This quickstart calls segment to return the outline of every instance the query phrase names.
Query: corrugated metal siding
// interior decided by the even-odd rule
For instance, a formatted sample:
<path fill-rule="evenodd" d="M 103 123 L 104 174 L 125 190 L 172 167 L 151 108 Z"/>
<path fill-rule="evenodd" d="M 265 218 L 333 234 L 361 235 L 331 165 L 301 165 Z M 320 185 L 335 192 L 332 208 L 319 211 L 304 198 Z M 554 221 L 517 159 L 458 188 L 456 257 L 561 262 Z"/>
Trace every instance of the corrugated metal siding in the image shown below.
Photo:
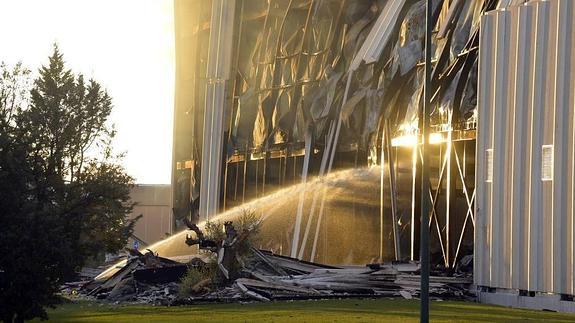
<path fill-rule="evenodd" d="M 476 143 L 476 190 L 477 194 L 476 199 L 476 211 L 474 273 L 474 278 L 477 285 L 488 285 L 490 280 L 490 269 L 491 241 L 489 232 L 491 216 L 490 201 L 492 185 L 487 182 L 490 170 L 485 166 L 489 164 L 487 151 L 491 148 L 491 131 L 489 131 L 492 120 L 492 110 L 490 107 L 490 100 L 492 89 L 488 82 L 492 73 L 493 59 L 494 19 L 494 15 L 484 15 L 481 20 L 479 62 L 478 105 L 478 133 Z"/>
<path fill-rule="evenodd" d="M 512 29 L 518 32 L 512 34 L 516 37 L 511 41 L 512 49 L 511 54 L 514 59 L 515 70 L 510 77 L 510 95 L 509 107 L 514 110 L 512 115 L 513 123 L 513 140 L 511 155 L 512 168 L 517 175 L 512 177 L 512 191 L 516 192 L 510 200 L 511 204 L 510 214 L 512 219 L 511 230 L 511 240 L 513 244 L 511 263 L 511 287 L 517 289 L 528 284 L 527 272 L 528 248 L 523 247 L 528 245 L 528 236 L 529 228 L 527 200 L 528 188 L 526 181 L 530 173 L 528 164 L 530 151 L 528 144 L 529 133 L 528 131 L 531 120 L 528 107 L 530 101 L 531 85 L 529 81 L 531 77 L 532 41 L 533 36 L 532 19 L 533 11 L 531 6 L 519 6 L 511 9 Z"/>
<path fill-rule="evenodd" d="M 479 75 L 477 161 L 477 184 L 475 254 L 475 283 L 480 286 L 569 294 L 573 294 L 574 260 L 573 238 L 574 162 L 574 91 L 575 77 L 574 0 L 556 0 L 552 1 L 531 1 L 527 4 L 490 12 L 483 16 L 481 22 Z M 551 149 L 550 164 L 544 163 L 543 149 Z M 547 170 L 551 170 L 549 180 L 544 180 Z M 491 154 L 492 162 L 487 160 Z"/>

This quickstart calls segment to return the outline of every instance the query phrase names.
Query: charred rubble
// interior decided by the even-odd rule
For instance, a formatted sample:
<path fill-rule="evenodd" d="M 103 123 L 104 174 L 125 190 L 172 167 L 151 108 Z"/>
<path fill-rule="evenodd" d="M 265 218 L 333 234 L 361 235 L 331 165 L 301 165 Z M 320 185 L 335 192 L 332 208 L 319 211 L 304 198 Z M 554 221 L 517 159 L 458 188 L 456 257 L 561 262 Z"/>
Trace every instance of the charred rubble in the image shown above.
<path fill-rule="evenodd" d="M 198 245 L 200 249 L 212 254 L 208 261 L 195 258 L 184 264 L 162 257 L 149 250 L 144 253 L 130 249 L 128 258 L 118 271 L 104 280 L 93 280 L 82 286 L 81 293 L 88 297 L 113 302 L 128 302 L 164 305 L 172 305 L 211 302 L 269 301 L 274 300 L 339 298 L 354 297 L 402 297 L 408 299 L 419 297 L 419 265 L 414 262 L 395 262 L 387 264 L 371 264 L 364 267 L 338 267 L 309 262 L 275 254 L 271 252 L 250 247 L 243 251 L 244 243 L 251 234 L 250 230 L 237 230 L 231 221 L 223 225 L 225 235 L 217 239 L 210 238 L 194 224 L 187 223 L 190 231 L 195 233 L 195 237 L 187 235 L 186 242 L 189 246 Z M 461 264 L 462 270 L 450 277 L 443 271 L 436 271 L 431 279 L 430 286 L 430 295 L 438 299 L 472 299 L 473 295 L 469 289 L 472 283 L 471 275 L 465 272 L 469 264 Z M 200 280 L 195 286 L 191 286 L 191 294 L 184 296 L 178 294 L 178 285 L 188 270 L 195 269 L 206 270 L 210 267 L 215 269 L 215 276 Z"/>

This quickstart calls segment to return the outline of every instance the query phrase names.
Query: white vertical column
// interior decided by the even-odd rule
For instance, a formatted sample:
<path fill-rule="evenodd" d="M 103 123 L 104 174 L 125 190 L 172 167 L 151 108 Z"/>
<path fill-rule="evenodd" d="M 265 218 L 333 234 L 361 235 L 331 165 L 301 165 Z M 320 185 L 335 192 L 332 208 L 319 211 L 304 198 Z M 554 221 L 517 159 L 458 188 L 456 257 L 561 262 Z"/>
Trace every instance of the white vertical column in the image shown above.
<path fill-rule="evenodd" d="M 517 68 L 517 55 L 518 37 L 517 33 L 518 15 L 517 7 L 507 8 L 508 20 L 506 33 L 508 34 L 507 58 L 507 81 L 506 86 L 507 90 L 506 99 L 505 119 L 504 129 L 501 129 L 501 133 L 505 135 L 505 148 L 503 153 L 504 175 L 502 179 L 503 183 L 503 199 L 502 228 L 503 236 L 502 255 L 506 270 L 502 278 L 505 283 L 501 284 L 507 288 L 512 288 L 513 278 L 519 273 L 513 272 L 514 260 L 514 227 L 520 215 L 513 213 L 513 201 L 515 189 L 514 184 L 515 163 L 514 162 L 514 149 L 516 117 L 516 108 L 515 101 L 517 93 L 515 86 L 515 79 Z"/>
<path fill-rule="evenodd" d="M 514 20 L 512 31 L 516 36 L 514 50 L 515 62 L 513 80 L 513 97 L 510 103 L 513 107 L 514 114 L 513 143 L 512 152 L 513 160 L 512 181 L 511 218 L 512 234 L 511 257 L 511 287 L 517 289 L 528 289 L 527 275 L 528 253 L 528 220 L 527 195 L 528 189 L 526 185 L 530 171 L 528 167 L 528 130 L 530 125 L 529 110 L 531 69 L 532 41 L 532 6 L 518 6 L 511 9 Z"/>
<path fill-rule="evenodd" d="M 575 276 L 575 245 L 574 247 L 575 234 L 574 230 L 575 224 L 575 162 L 575 91 L 569 90 L 569 97 L 568 108 L 569 128 L 568 132 L 569 141 L 567 145 L 568 150 L 567 159 L 569 162 L 566 166 L 566 173 L 565 177 L 568 179 L 567 192 L 567 213 L 569 226 L 568 231 L 569 240 L 566 243 L 568 246 L 569 255 L 567 264 L 569 269 L 566 275 L 567 285 L 570 294 L 575 294 L 575 288 L 574 284 Z M 569 43 L 570 41 L 570 84 L 572 90 L 575 85 L 575 27 L 572 21 Z M 571 4 L 570 10 L 568 12 L 568 17 L 575 17 L 575 4 Z"/>
<path fill-rule="evenodd" d="M 532 5 L 536 16 L 535 23 L 534 52 L 532 64 L 533 73 L 534 73 L 532 81 L 531 116 L 532 124 L 529 138 L 531 153 L 530 159 L 531 167 L 531 176 L 529 186 L 529 201 L 530 231 L 529 254 L 529 290 L 538 291 L 543 290 L 543 239 L 542 234 L 543 216 L 542 207 L 541 152 L 543 128 L 543 113 L 545 102 L 545 95 L 547 48 L 548 2 L 533 2 Z"/>
<path fill-rule="evenodd" d="M 514 213 L 513 203 L 515 195 L 514 178 L 515 167 L 514 150 L 516 118 L 515 109 L 517 108 L 515 104 L 517 92 L 515 85 L 515 79 L 517 72 L 517 57 L 518 37 L 517 33 L 518 15 L 517 7 L 513 7 L 505 9 L 509 14 L 509 28 L 507 31 L 509 39 L 507 71 L 507 107 L 505 112 L 506 116 L 505 137 L 505 144 L 507 148 L 504 153 L 504 162 L 505 164 L 503 181 L 505 182 L 503 189 L 505 194 L 504 198 L 503 207 L 504 211 L 503 215 L 505 238 L 503 245 L 503 257 L 507 260 L 509 269 L 505 274 L 504 278 L 506 282 L 505 286 L 509 288 L 513 286 L 513 280 L 518 274 L 512 271 L 515 262 L 514 243 L 514 226 L 517 222 L 518 215 Z"/>
<path fill-rule="evenodd" d="M 506 218 L 508 214 L 505 206 L 506 197 L 507 153 L 509 148 L 507 143 L 508 135 L 507 131 L 508 109 L 508 68 L 509 46 L 509 11 L 496 11 L 495 54 L 494 66 L 495 66 L 492 98 L 494 114 L 492 143 L 493 147 L 493 169 L 492 212 L 492 241 L 493 247 L 492 252 L 491 287 L 508 287 L 507 282 L 510 269 L 509 262 L 506 258 L 506 253 L 509 248 L 507 244 L 508 231 Z"/>
<path fill-rule="evenodd" d="M 569 162 L 569 138 L 570 118 L 570 93 L 573 89 L 571 74 L 571 41 L 573 29 L 572 0 L 557 0 L 552 8 L 554 21 L 551 28 L 555 29 L 556 43 L 555 63 L 553 102 L 551 106 L 555 111 L 554 115 L 553 142 L 554 151 L 553 192 L 553 252 L 553 291 L 559 293 L 571 293 L 571 270 L 568 270 L 572 255 L 569 245 L 572 223 L 568 211 L 568 188 L 569 180 L 567 170 L 567 166 Z"/>
<path fill-rule="evenodd" d="M 225 100 L 226 85 L 230 77 L 230 70 L 233 45 L 233 33 L 235 10 L 235 1 L 223 0 L 212 0 L 212 14 L 210 28 L 210 37 L 208 53 L 206 96 L 205 103 L 202 154 L 200 194 L 200 219 L 207 220 L 219 211 L 223 143 Z"/>
<path fill-rule="evenodd" d="M 556 60 L 557 46 L 557 1 L 549 1 L 547 15 L 548 22 L 545 35 L 547 37 L 546 56 L 546 81 L 542 87 L 545 91 L 543 109 L 542 147 L 540 149 L 542 153 L 542 194 L 540 197 L 542 204 L 542 241 L 543 255 L 542 260 L 544 265 L 540 266 L 543 270 L 543 282 L 542 291 L 549 292 L 553 291 L 553 287 L 555 266 L 555 259 L 560 255 L 555 255 L 553 247 L 555 238 L 554 226 L 555 218 L 553 207 L 553 173 L 554 147 L 555 107 L 554 97 L 555 89 Z"/>
<path fill-rule="evenodd" d="M 488 286 L 490 281 L 490 256 L 491 244 L 489 232 L 490 219 L 491 189 L 491 183 L 488 178 L 490 171 L 488 168 L 487 152 L 491 147 L 492 102 L 490 98 L 492 94 L 492 75 L 491 70 L 493 66 L 493 55 L 494 15 L 487 14 L 481 17 L 479 57 L 479 63 L 478 70 L 479 74 L 478 93 L 478 119 L 476 147 L 476 191 L 477 189 L 475 212 L 476 219 L 474 239 L 474 284 L 479 285 Z"/>
<path fill-rule="evenodd" d="M 568 149 L 568 159 L 571 163 L 566 165 L 567 169 L 566 178 L 568 179 L 567 192 L 567 210 L 570 223 L 568 233 L 570 240 L 566 242 L 568 245 L 570 252 L 568 259 L 569 270 L 567 274 L 567 283 L 570 294 L 575 294 L 575 288 L 574 284 L 575 278 L 575 245 L 574 247 L 575 234 L 574 230 L 575 224 L 575 142 L 575 91 L 569 91 L 570 94 L 568 106 L 569 111 L 568 116 L 570 121 L 568 135 L 570 139 L 567 145 Z M 570 43 L 571 47 L 570 52 L 570 78 L 571 90 L 575 85 L 575 26 L 572 25 Z M 575 4 L 572 4 L 569 13 L 570 17 L 575 17 Z"/>

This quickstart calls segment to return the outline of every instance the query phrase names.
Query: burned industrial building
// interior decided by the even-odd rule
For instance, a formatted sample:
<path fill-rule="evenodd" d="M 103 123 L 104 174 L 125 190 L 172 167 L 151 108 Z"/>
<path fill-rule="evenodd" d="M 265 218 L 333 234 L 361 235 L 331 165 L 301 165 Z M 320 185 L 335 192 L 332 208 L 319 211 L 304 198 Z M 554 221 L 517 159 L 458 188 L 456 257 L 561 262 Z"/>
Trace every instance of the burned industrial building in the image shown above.
<path fill-rule="evenodd" d="M 473 255 L 475 285 L 481 301 L 512 305 L 575 311 L 572 300 L 573 290 L 574 111 L 573 84 L 575 77 L 573 26 L 574 5 L 572 0 L 519 0 L 433 1 L 432 16 L 431 130 L 426 158 L 421 154 L 421 116 L 424 88 L 425 1 L 402 0 L 344 1 L 296 0 L 176 1 L 176 95 L 174 114 L 173 176 L 173 209 L 175 230 L 184 230 L 187 217 L 200 226 L 207 221 L 233 221 L 246 209 L 259 215 L 262 228 L 259 248 L 284 256 L 335 266 L 419 260 L 419 232 L 423 226 L 430 233 L 431 265 L 450 273 L 465 256 Z M 187 231 L 183 231 L 149 248 L 164 257 L 184 256 L 198 252 L 185 244 Z M 419 201 L 426 197 L 431 202 L 430 223 L 421 224 Z M 421 191 L 422 160 L 429 160 L 429 191 Z"/>
<path fill-rule="evenodd" d="M 418 112 L 422 103 L 423 48 L 425 3 L 421 1 L 247 1 L 234 2 L 176 1 L 177 80 L 174 140 L 174 211 L 178 220 L 191 215 L 193 201 L 199 199 L 199 221 L 209 220 L 220 213 L 288 187 L 300 187 L 300 191 L 275 197 L 274 204 L 285 204 L 276 211 L 267 207 L 256 210 L 273 222 L 278 222 L 270 232 L 269 246 L 286 255 L 335 264 L 359 264 L 396 259 L 418 259 L 419 198 Z M 483 12 L 496 8 L 496 1 L 458 2 L 451 4 L 438 2 L 433 11 L 437 26 L 433 85 L 434 99 L 431 170 L 434 174 L 430 194 L 434 203 L 431 227 L 435 263 L 452 268 L 461 256 L 473 252 L 474 169 L 479 18 Z M 330 185 L 330 176 L 338 180 Z M 364 170 L 344 171 L 351 168 Z"/>

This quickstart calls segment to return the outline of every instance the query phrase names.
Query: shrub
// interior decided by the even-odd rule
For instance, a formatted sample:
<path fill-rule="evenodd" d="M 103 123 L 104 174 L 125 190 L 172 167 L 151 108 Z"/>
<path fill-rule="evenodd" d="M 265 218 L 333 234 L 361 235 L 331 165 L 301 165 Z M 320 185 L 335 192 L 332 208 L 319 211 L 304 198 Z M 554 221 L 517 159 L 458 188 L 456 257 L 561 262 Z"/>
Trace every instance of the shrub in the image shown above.
<path fill-rule="evenodd" d="M 207 240 L 211 240 L 215 241 L 218 245 L 221 245 L 222 241 L 225 240 L 226 236 L 223 223 L 221 221 L 217 221 L 213 222 L 209 221 L 207 223 L 206 221 L 204 232 L 205 230 L 205 239 Z"/>
<path fill-rule="evenodd" d="M 203 266 L 191 267 L 187 270 L 186 274 L 182 277 L 178 286 L 178 293 L 180 297 L 188 297 L 192 295 L 199 294 L 204 288 L 215 284 L 217 279 L 217 261 L 212 258 Z M 203 286 L 199 286 L 198 284 L 207 280 L 208 280 Z"/>
<path fill-rule="evenodd" d="M 237 247 L 239 257 L 240 256 L 247 256 L 251 254 L 250 250 L 259 240 L 259 235 L 261 228 L 261 223 L 260 219 L 253 210 L 244 209 L 240 217 L 237 222 L 237 229 L 238 233 L 247 232 L 247 235 L 243 241 L 241 241 Z"/>

